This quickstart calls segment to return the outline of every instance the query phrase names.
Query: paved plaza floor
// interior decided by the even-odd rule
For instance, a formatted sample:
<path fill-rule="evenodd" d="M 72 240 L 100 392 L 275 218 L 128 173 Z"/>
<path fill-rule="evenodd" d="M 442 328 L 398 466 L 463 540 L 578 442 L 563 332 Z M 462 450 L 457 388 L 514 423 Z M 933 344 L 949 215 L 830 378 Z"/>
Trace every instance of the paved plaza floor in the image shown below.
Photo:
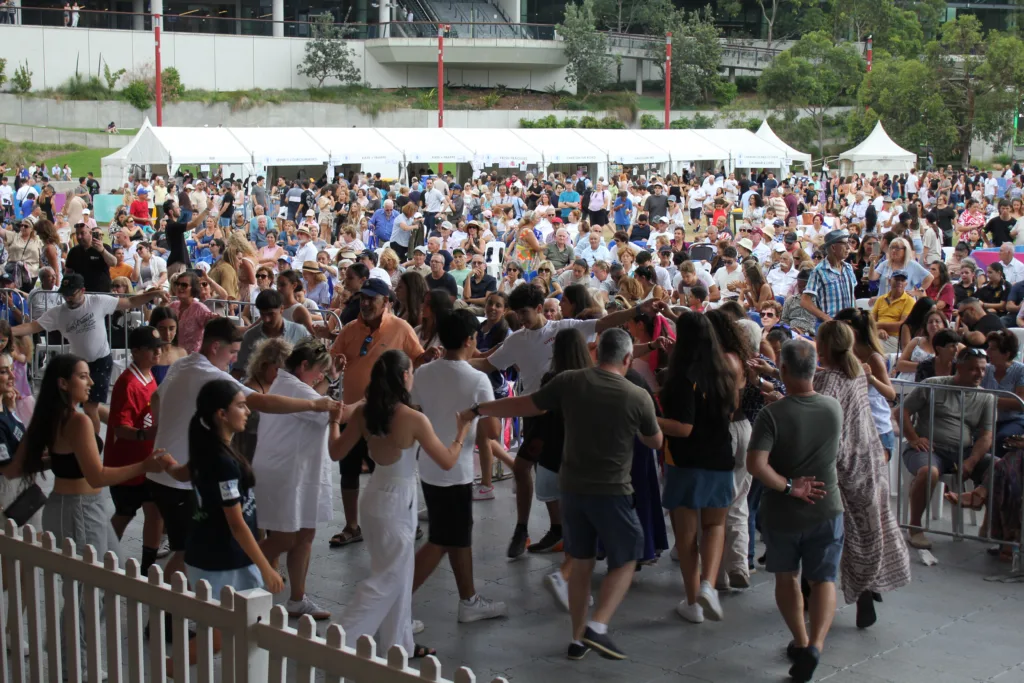
<path fill-rule="evenodd" d="M 437 649 L 444 676 L 450 679 L 458 666 L 470 666 L 480 682 L 501 676 L 515 683 L 626 682 L 630 683 L 772 682 L 788 680 L 784 648 L 790 637 L 774 604 L 772 577 L 762 570 L 753 576 L 750 590 L 722 597 L 725 620 L 695 625 L 685 622 L 673 611 L 683 592 L 679 570 L 665 554 L 655 566 L 642 569 L 611 625 L 611 636 L 628 653 L 628 661 L 605 661 L 592 652 L 580 663 L 565 659 L 570 630 L 569 618 L 546 589 L 542 578 L 556 566 L 561 555 L 527 555 L 515 561 L 506 560 L 506 547 L 516 519 L 512 480 L 496 483 L 496 500 L 474 503 L 475 572 L 477 588 L 481 595 L 508 603 L 509 618 L 459 625 L 454 578 L 446 562 L 413 597 L 413 614 L 427 625 L 416 641 Z M 1020 645 L 1024 621 L 1024 584 L 989 582 L 985 577 L 1007 573 L 1010 568 L 984 553 L 985 545 L 970 541 L 958 542 L 934 535 L 936 566 L 924 567 L 913 550 L 913 584 L 884 596 L 876 626 L 862 631 L 854 626 L 855 606 L 841 605 L 814 680 L 838 683 L 967 683 L 973 681 L 1024 683 L 1024 649 Z M 330 550 L 326 539 L 341 526 L 340 496 L 335 482 L 335 523 L 321 527 L 315 542 L 307 590 L 319 604 L 340 615 L 359 581 L 370 572 L 365 544 Z M 124 558 L 140 556 L 141 517 L 130 526 L 123 547 Z M 534 541 L 547 530 L 547 512 L 536 502 L 530 528 Z M 595 574 L 595 590 L 604 570 L 599 564 Z M 318 624 L 321 635 L 329 622 Z"/>

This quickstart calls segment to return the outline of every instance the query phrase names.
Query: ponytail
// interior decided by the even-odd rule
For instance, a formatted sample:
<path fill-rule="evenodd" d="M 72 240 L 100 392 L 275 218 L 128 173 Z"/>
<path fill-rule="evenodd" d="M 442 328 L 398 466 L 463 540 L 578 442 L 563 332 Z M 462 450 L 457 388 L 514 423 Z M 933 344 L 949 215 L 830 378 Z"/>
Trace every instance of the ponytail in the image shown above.
<path fill-rule="evenodd" d="M 411 370 L 411 362 L 406 354 L 399 350 L 390 350 L 383 353 L 374 364 L 366 394 L 366 402 L 364 408 L 364 414 L 367 430 L 373 436 L 387 436 L 396 407 L 400 404 L 410 405 L 410 395 L 404 380 L 404 373 Z"/>

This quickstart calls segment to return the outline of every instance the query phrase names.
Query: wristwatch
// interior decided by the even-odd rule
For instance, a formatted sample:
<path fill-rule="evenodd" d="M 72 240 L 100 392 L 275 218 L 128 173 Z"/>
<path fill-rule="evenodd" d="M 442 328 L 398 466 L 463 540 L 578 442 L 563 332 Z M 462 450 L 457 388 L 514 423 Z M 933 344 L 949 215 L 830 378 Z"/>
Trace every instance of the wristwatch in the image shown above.
<path fill-rule="evenodd" d="M 787 478 L 786 482 L 786 486 L 783 492 L 782 491 L 783 495 L 788 496 L 790 495 L 793 488 L 793 483 L 792 479 Z"/>
<path fill-rule="evenodd" d="M 146 430 L 141 428 L 136 430 L 136 441 L 146 441 Z"/>
<path fill-rule="evenodd" d="M 481 413 L 480 412 L 480 405 L 479 403 L 475 403 L 470 409 L 474 416 L 479 417 L 480 417 Z"/>

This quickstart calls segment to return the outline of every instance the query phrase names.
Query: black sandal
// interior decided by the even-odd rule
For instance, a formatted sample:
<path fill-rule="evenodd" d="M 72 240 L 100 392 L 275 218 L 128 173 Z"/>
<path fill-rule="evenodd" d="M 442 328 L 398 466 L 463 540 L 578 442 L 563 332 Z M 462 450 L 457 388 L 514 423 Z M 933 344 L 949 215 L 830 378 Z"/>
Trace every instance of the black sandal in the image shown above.
<path fill-rule="evenodd" d="M 363 541 L 361 528 L 357 526 L 355 530 L 347 528 L 336 534 L 329 539 L 329 548 L 339 548 L 354 543 Z"/>
<path fill-rule="evenodd" d="M 436 656 L 436 650 L 423 645 L 415 644 L 414 649 L 412 656 L 413 660 L 414 659 L 422 658 L 428 656 Z"/>

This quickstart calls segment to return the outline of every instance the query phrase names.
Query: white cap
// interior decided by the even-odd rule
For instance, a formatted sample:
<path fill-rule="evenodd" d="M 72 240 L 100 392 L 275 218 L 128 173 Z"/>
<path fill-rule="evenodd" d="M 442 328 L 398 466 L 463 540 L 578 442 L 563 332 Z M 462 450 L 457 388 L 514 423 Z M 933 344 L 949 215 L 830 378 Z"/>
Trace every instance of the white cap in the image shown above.
<path fill-rule="evenodd" d="M 481 213 L 483 217 L 488 218 L 492 217 L 493 213 L 489 210 L 485 210 Z"/>
<path fill-rule="evenodd" d="M 82 210 L 83 215 L 90 215 L 91 213 L 91 212 L 88 208 Z"/>
<path fill-rule="evenodd" d="M 194 189 L 194 185 L 191 183 L 186 183 L 184 187 L 186 188 L 184 189 Z"/>
<path fill-rule="evenodd" d="M 666 216 L 662 216 L 657 219 L 658 224 L 659 223 L 669 223 L 669 220 Z"/>
<path fill-rule="evenodd" d="M 454 226 L 450 222 L 446 221 L 444 221 L 441 226 L 443 229 L 452 230 Z"/>
<path fill-rule="evenodd" d="M 308 209 L 305 213 L 306 218 L 307 217 L 313 217 L 316 215 L 314 210 L 310 209 Z"/>
<path fill-rule="evenodd" d="M 776 243 L 773 248 L 774 251 L 778 253 L 782 253 L 786 251 L 786 248 L 783 243 Z"/>
<path fill-rule="evenodd" d="M 413 219 L 416 219 L 423 218 L 423 214 L 421 212 L 417 212 L 413 214 Z"/>

